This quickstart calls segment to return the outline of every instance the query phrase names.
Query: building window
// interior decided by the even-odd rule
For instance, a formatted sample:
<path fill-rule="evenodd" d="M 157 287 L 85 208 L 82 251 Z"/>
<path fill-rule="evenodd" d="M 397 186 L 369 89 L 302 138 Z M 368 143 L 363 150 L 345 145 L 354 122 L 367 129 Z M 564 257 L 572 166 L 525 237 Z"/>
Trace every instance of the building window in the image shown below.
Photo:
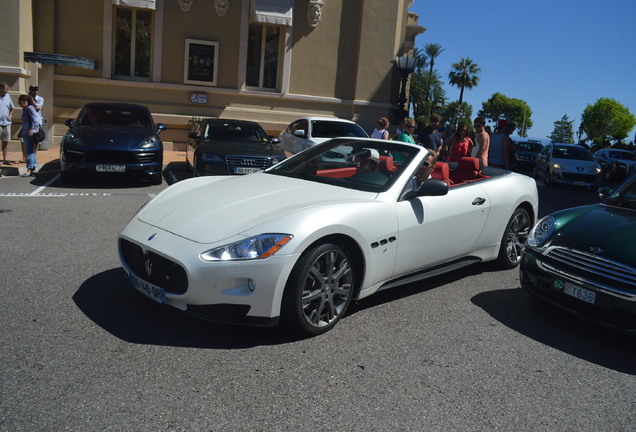
<path fill-rule="evenodd" d="M 280 27 L 260 24 L 250 24 L 249 28 L 247 60 L 246 75 L 246 86 L 268 89 L 276 89 L 278 84 L 278 77 L 281 37 L 281 31 Z"/>
<path fill-rule="evenodd" d="M 114 73 L 116 78 L 150 80 L 151 51 L 152 33 L 152 11 L 146 10 L 117 7 L 115 19 L 115 69 Z"/>
<path fill-rule="evenodd" d="M 185 49 L 184 72 L 184 83 L 215 86 L 217 79 L 217 71 L 219 46 L 218 42 L 206 41 L 190 39 L 186 39 Z"/>

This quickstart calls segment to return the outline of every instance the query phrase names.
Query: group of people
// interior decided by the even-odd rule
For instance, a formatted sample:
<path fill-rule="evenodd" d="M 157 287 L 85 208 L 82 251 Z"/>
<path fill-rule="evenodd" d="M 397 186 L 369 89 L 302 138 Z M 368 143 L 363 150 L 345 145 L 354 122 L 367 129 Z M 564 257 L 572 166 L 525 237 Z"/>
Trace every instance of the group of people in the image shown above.
<path fill-rule="evenodd" d="M 414 119 L 406 118 L 397 131 L 396 140 L 404 142 L 421 145 L 435 152 L 435 160 L 457 162 L 463 157 L 468 156 L 477 157 L 481 162 L 481 166 L 492 166 L 509 169 L 510 163 L 509 153 L 512 148 L 510 137 L 517 126 L 503 119 L 499 121 L 493 133 L 483 117 L 475 118 L 473 124 L 475 130 L 474 134 L 466 124 L 460 124 L 455 133 L 449 136 L 448 130 L 441 125 L 440 115 L 432 114 L 428 125 L 415 133 L 417 125 Z M 391 139 L 388 131 L 389 121 L 385 116 L 377 120 L 379 126 L 372 132 L 372 138 L 385 139 Z"/>
<path fill-rule="evenodd" d="M 18 99 L 18 104 L 22 108 L 21 129 L 18 134 L 22 139 L 22 147 L 23 159 L 15 162 L 7 160 L 8 143 L 11 138 L 11 129 L 14 107 L 12 100 L 9 94 L 9 85 L 5 82 L 0 82 L 0 139 L 2 143 L 2 149 L 3 163 L 6 165 L 11 165 L 15 163 L 26 163 L 27 171 L 21 176 L 26 177 L 34 176 L 38 167 L 36 156 L 38 143 L 34 142 L 34 135 L 38 134 L 42 125 L 42 118 L 41 111 L 44 100 L 39 94 L 39 87 L 36 85 L 31 85 L 28 94 L 21 94 Z"/>

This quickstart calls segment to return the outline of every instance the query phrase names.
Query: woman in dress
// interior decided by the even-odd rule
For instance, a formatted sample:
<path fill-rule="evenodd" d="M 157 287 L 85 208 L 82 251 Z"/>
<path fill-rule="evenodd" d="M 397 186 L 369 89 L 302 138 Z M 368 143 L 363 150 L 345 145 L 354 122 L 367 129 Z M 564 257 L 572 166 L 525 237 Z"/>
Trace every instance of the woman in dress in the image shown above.
<path fill-rule="evenodd" d="M 468 135 L 469 131 L 467 125 L 460 125 L 457 132 L 454 136 L 450 138 L 449 142 L 451 149 L 451 153 L 450 162 L 458 162 L 461 158 L 466 156 L 470 156 L 474 144 Z"/>

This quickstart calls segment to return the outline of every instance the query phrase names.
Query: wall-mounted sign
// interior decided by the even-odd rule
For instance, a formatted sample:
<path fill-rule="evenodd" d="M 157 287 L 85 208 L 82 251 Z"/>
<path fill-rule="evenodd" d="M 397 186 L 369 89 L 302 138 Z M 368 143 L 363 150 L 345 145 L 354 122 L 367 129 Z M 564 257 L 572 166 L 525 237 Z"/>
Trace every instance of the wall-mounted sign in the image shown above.
<path fill-rule="evenodd" d="M 190 39 L 186 39 L 185 44 L 184 77 L 184 83 L 214 86 L 216 85 L 217 73 L 218 53 L 219 43 L 215 42 Z"/>
<path fill-rule="evenodd" d="M 207 94 L 196 93 L 192 93 L 190 97 L 191 103 L 196 104 L 207 104 Z"/>

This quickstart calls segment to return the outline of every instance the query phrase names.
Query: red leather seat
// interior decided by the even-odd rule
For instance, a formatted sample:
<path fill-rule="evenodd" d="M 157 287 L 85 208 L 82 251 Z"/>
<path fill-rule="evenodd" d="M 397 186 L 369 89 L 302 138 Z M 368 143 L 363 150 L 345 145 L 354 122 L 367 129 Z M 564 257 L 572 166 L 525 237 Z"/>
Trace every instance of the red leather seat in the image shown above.
<path fill-rule="evenodd" d="M 480 163 L 479 158 L 469 157 L 462 157 L 459 161 L 456 169 L 451 173 L 450 177 L 453 183 L 461 183 L 467 181 L 475 180 L 481 178 Z"/>
<path fill-rule="evenodd" d="M 396 169 L 393 157 L 387 156 L 380 156 L 379 172 L 387 174 L 391 174 L 395 173 Z"/>
<path fill-rule="evenodd" d="M 449 177 L 450 170 L 449 165 L 445 162 L 438 161 L 435 166 L 435 170 L 431 173 L 431 177 L 445 181 L 449 186 L 453 184 L 452 180 Z"/>

